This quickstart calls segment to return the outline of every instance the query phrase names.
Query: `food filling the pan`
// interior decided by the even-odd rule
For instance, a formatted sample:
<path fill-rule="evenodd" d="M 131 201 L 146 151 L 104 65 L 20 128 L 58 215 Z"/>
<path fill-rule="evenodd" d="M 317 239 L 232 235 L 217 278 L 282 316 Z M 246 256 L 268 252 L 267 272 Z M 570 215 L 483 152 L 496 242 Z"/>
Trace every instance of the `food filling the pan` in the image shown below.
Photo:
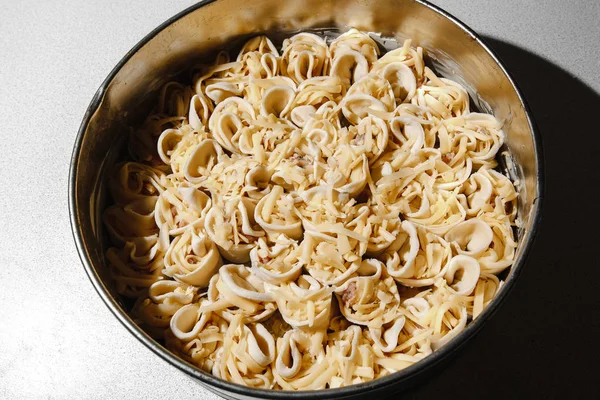
<path fill-rule="evenodd" d="M 505 139 L 501 124 L 494 116 L 471 111 L 467 91 L 458 83 L 438 76 L 424 64 L 423 50 L 407 40 L 401 47 L 383 54 L 370 35 L 353 29 L 330 41 L 306 32 L 285 39 L 280 50 L 264 35 L 249 40 L 233 60 L 227 52 L 219 53 L 212 64 L 199 66 L 190 87 L 173 81 L 164 86 L 155 107 L 142 126 L 131 133 L 129 147 L 130 159 L 120 164 L 108 183 L 114 204 L 104 211 L 104 222 L 113 245 L 105 254 L 119 294 L 136 300 L 131 313 L 136 322 L 178 356 L 222 379 L 256 388 L 294 390 L 334 388 L 374 380 L 416 363 L 457 336 L 490 302 L 503 284 L 497 275 L 512 265 L 517 245 L 513 234 L 517 194 L 511 180 L 497 170 L 497 154 Z"/>

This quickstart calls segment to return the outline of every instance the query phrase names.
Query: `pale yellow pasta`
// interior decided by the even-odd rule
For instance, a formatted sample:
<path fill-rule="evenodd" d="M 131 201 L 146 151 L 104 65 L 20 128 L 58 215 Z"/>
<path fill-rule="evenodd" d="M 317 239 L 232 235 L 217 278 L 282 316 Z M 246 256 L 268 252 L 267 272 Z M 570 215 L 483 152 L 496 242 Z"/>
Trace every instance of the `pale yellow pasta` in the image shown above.
<path fill-rule="evenodd" d="M 505 138 L 501 122 L 491 115 L 472 111 L 467 90 L 454 81 L 439 76 L 425 65 L 423 49 L 406 40 L 400 47 L 381 55 L 376 35 L 352 29 L 332 40 L 307 32 L 284 39 L 280 49 L 266 35 L 249 39 L 236 56 L 222 50 L 211 63 L 195 67 L 191 86 L 169 81 L 161 90 L 153 113 L 130 135 L 129 148 L 133 160 L 120 163 L 107 184 L 113 201 L 101 218 L 113 247 L 105 252 L 108 269 L 117 293 L 135 300 L 131 313 L 135 321 L 174 353 L 208 373 L 237 384 L 263 389 L 306 390 L 336 388 L 375 380 L 415 364 L 458 336 L 471 321 L 481 316 L 504 284 L 498 274 L 513 265 L 518 244 L 513 231 L 517 216 L 517 190 L 511 180 L 496 169 Z"/>

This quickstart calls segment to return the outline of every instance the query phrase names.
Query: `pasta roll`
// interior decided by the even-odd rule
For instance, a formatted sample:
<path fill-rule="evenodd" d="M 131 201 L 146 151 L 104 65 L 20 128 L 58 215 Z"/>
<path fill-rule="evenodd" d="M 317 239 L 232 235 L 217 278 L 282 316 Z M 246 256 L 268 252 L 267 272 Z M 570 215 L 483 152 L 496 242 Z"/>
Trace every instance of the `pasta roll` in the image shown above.
<path fill-rule="evenodd" d="M 173 129 L 167 129 L 161 133 L 158 139 L 157 146 L 158 155 L 162 161 L 166 164 L 170 164 L 171 159 L 170 158 L 171 153 L 172 153 L 184 136 L 184 132 L 181 131 L 190 129 L 186 127 L 187 128 Z"/>
<path fill-rule="evenodd" d="M 185 121 L 185 116 L 167 116 L 163 114 L 153 114 L 146 118 L 142 126 L 137 129 L 130 131 L 128 145 L 128 151 L 131 157 L 134 161 L 141 162 L 156 167 L 160 167 L 162 163 L 157 150 L 157 142 L 160 135 L 167 129 L 179 129 Z"/>
<path fill-rule="evenodd" d="M 382 119 L 375 117 L 369 116 L 362 119 L 358 125 L 354 126 L 350 126 L 345 130 L 346 134 L 343 143 L 348 144 L 358 149 L 365 154 L 371 165 L 384 151 L 388 144 L 388 131 L 387 124 Z"/>
<path fill-rule="evenodd" d="M 399 315 L 396 319 L 380 327 L 369 327 L 368 330 L 370 336 L 375 346 L 382 352 L 388 353 L 393 352 L 399 343 L 399 338 L 406 322 L 406 318 L 402 315 Z"/>
<path fill-rule="evenodd" d="M 490 201 L 494 191 L 493 184 L 486 174 L 485 174 L 480 170 L 470 176 L 463 187 L 464 193 L 466 196 L 466 202 L 465 209 L 468 216 L 476 216 Z"/>
<path fill-rule="evenodd" d="M 494 214 L 501 219 L 507 217 L 512 224 L 515 219 L 517 209 L 516 205 L 517 193 L 509 178 L 495 171 L 483 167 L 473 174 L 465 184 L 463 190 L 467 200 L 466 205 L 467 214 L 473 216 L 485 212 Z"/>
<path fill-rule="evenodd" d="M 432 118 L 440 120 L 459 116 L 470 113 L 468 92 L 460 84 L 445 78 L 440 78 L 435 75 L 431 69 L 425 67 L 424 73 L 426 80 L 424 84 L 418 88 L 416 94 L 412 99 L 412 103 L 421 107 L 427 108 Z"/>
<path fill-rule="evenodd" d="M 369 72 L 369 63 L 366 57 L 359 52 L 348 48 L 337 50 L 337 55 L 333 58 L 330 76 L 339 78 L 343 86 L 344 92 L 345 92 L 356 82 L 366 76 Z"/>
<path fill-rule="evenodd" d="M 425 329 L 421 327 L 416 327 L 414 323 L 407 319 L 404 324 L 404 328 L 400 332 L 399 338 L 397 340 L 399 344 L 395 348 L 392 352 L 384 352 L 378 345 L 374 344 L 372 348 L 375 355 L 375 362 L 381 371 L 379 375 L 385 375 L 399 371 L 419 361 L 428 355 L 432 353 L 430 336 L 432 335 L 432 329 Z M 391 323 L 391 329 L 401 322 L 401 316 L 395 323 Z M 395 338 L 389 340 L 393 342 Z M 395 333 L 391 337 L 395 337 Z"/>
<path fill-rule="evenodd" d="M 328 158 L 327 162 L 330 169 L 325 173 L 324 178 L 328 183 L 333 185 L 339 192 L 344 193 L 351 197 L 357 196 L 365 187 L 369 178 L 369 160 L 364 152 L 364 148 L 356 147 L 352 145 L 339 145 L 332 156 Z"/>
<path fill-rule="evenodd" d="M 412 99 L 415 94 L 417 86 L 422 83 L 424 71 L 423 49 L 420 46 L 415 49 L 411 47 L 411 40 L 407 38 L 404 42 L 402 47 L 389 51 L 376 61 L 373 64 L 372 72 L 379 74 L 389 81 L 392 86 L 397 103 L 408 102 Z"/>
<path fill-rule="evenodd" d="M 472 293 L 476 286 L 480 275 L 480 266 L 476 259 L 466 255 L 461 254 L 453 257 L 448 264 L 447 270 L 444 276 L 448 284 L 448 289 L 453 293 L 466 296 Z"/>
<path fill-rule="evenodd" d="M 267 168 L 262 165 L 256 165 L 247 172 L 245 179 L 245 186 L 242 192 L 254 203 L 258 203 L 265 195 L 269 193 L 272 188 L 272 184 L 270 182 L 271 173 Z"/>
<path fill-rule="evenodd" d="M 299 33 L 283 41 L 281 62 L 283 71 L 298 84 L 310 78 L 326 75 L 329 71 L 330 63 L 330 52 L 328 47 L 324 40 L 318 36 L 310 33 Z"/>
<path fill-rule="evenodd" d="M 329 320 L 332 309 L 332 297 L 333 289 L 325 285 L 321 285 L 316 279 L 309 275 L 300 275 L 296 281 L 287 283 L 282 283 L 277 286 L 268 284 L 266 286 L 267 290 L 272 293 L 282 317 L 291 326 L 296 329 L 308 330 L 313 331 L 325 329 L 329 324 Z"/>
<path fill-rule="evenodd" d="M 202 183 L 209 175 L 213 167 L 223 159 L 223 150 L 219 144 L 214 140 L 210 139 L 205 139 L 199 143 L 183 156 L 186 160 L 183 169 L 184 178 L 189 182 L 193 184 Z"/>
<path fill-rule="evenodd" d="M 219 162 L 212 167 L 210 175 L 198 184 L 210 192 L 213 199 L 220 204 L 226 202 L 232 198 L 238 199 L 242 197 L 254 204 L 266 193 L 268 193 L 270 186 L 269 180 L 271 175 L 269 171 L 256 160 L 235 154 L 230 156 L 224 155 Z"/>
<path fill-rule="evenodd" d="M 251 251 L 250 256 L 252 269 L 257 276 L 267 283 L 276 284 L 293 281 L 300 275 L 303 265 L 298 259 L 298 243 L 281 233 L 279 236 L 275 237 L 271 246 L 264 238 L 259 238 L 257 246 Z"/>
<path fill-rule="evenodd" d="M 415 94 L 417 86 L 417 82 L 412 70 L 403 63 L 401 62 L 392 62 L 383 67 L 381 74 L 391 85 L 396 103 L 400 103 L 411 100 Z"/>
<path fill-rule="evenodd" d="M 456 142 L 464 139 L 466 156 L 477 166 L 483 165 L 492 168 L 496 167 L 497 163 L 495 158 L 500 148 L 504 142 L 504 134 L 501 129 L 502 125 L 493 115 L 472 112 L 444 121 L 444 125 L 448 129 L 450 137 Z"/>
<path fill-rule="evenodd" d="M 213 80 L 207 80 L 205 91 L 206 96 L 212 100 L 214 104 L 218 104 L 228 98 L 241 96 L 245 86 L 244 82 L 237 78 Z"/>
<path fill-rule="evenodd" d="M 335 373 L 335 366 L 331 364 L 327 358 L 322 346 L 320 335 L 317 335 L 294 330 L 290 330 L 281 338 L 277 339 L 277 355 L 273 369 L 273 374 L 276 381 L 284 390 L 309 390 L 324 389 L 331 378 Z M 314 352 L 315 344 L 319 344 L 319 350 Z"/>
<path fill-rule="evenodd" d="M 490 245 L 493 239 L 493 232 L 489 225 L 477 218 L 473 218 L 459 223 L 446 233 L 445 238 L 446 240 L 454 245 L 457 252 L 460 254 L 476 257 L 483 253 Z"/>
<path fill-rule="evenodd" d="M 271 114 L 267 117 L 259 115 L 257 120 L 253 121 L 253 127 L 243 130 L 240 135 L 238 145 L 242 153 L 254 156 L 256 160 L 266 164 L 274 151 L 282 146 L 284 146 L 297 128 L 287 120 L 278 118 Z"/>
<path fill-rule="evenodd" d="M 370 213 L 366 222 L 370 227 L 371 233 L 369 237 L 366 254 L 373 257 L 381 255 L 385 251 L 396 241 L 398 236 L 403 232 L 401 225 L 402 223 L 397 210 L 389 209 L 383 206 L 377 205 L 370 205 Z"/>
<path fill-rule="evenodd" d="M 361 261 L 360 273 L 370 273 L 370 275 L 353 277 L 336 289 L 340 310 L 346 319 L 358 325 L 377 327 L 394 320 L 399 314 L 400 297 L 394 279 L 383 272 L 383 266 L 380 261 L 373 259 L 369 259 Z"/>
<path fill-rule="evenodd" d="M 208 124 L 209 118 L 214 108 L 211 103 L 207 100 L 205 96 L 196 94 L 191 98 L 189 109 L 188 120 L 190 125 L 195 131 L 199 132 L 203 130 Z"/>
<path fill-rule="evenodd" d="M 335 364 L 337 368 L 336 376 L 332 377 L 330 383 L 330 388 L 339 387 L 369 381 L 375 378 L 375 371 L 376 367 L 371 349 L 371 345 L 363 338 L 363 333 L 361 327 L 354 325 L 343 330 L 335 332 L 328 336 L 327 355 Z"/>
<path fill-rule="evenodd" d="M 157 337 L 162 338 L 166 328 L 168 328 L 173 317 L 181 308 L 191 304 L 194 300 L 196 295 L 196 288 L 183 283 L 165 280 L 154 282 L 148 289 L 148 297 L 136 304 L 132 312 L 135 317 Z"/>
<path fill-rule="evenodd" d="M 495 275 L 484 273 L 480 275 L 480 276 L 474 291 L 473 298 L 472 309 L 467 311 L 472 315 L 472 319 L 476 319 L 487 305 L 493 300 L 498 291 L 502 287 L 502 282 Z"/>
<path fill-rule="evenodd" d="M 159 138 L 158 145 L 158 152 L 160 157 L 164 163 L 170 165 L 172 173 L 170 177 L 176 177 L 179 181 L 190 178 L 190 182 L 201 179 L 199 172 L 193 169 L 186 170 L 186 164 L 190 158 L 197 158 L 201 156 L 203 152 L 221 150 L 220 146 L 216 150 L 209 147 L 199 150 L 198 145 L 204 141 L 210 138 L 211 135 L 202 128 L 197 131 L 192 131 L 189 124 L 176 130 L 172 129 L 165 130 Z M 191 168 L 197 167 L 197 165 L 192 165 Z M 217 154 L 223 154 L 221 151 Z M 216 142 L 212 141 L 217 146 Z"/>
<path fill-rule="evenodd" d="M 400 145 L 402 149 L 408 150 L 413 154 L 415 154 L 425 146 L 425 132 L 419 120 L 415 117 L 411 115 L 401 115 L 394 118 L 390 121 L 390 130 L 393 136 Z"/>
<path fill-rule="evenodd" d="M 500 208 L 508 218 L 511 223 L 515 221 L 517 210 L 517 200 L 518 194 L 513 184 L 509 178 L 494 170 L 485 169 L 481 169 L 482 174 L 489 176 L 494 188 L 495 199 L 500 199 L 499 200 L 503 207 L 501 208 L 497 206 L 497 200 L 495 205 L 496 209 Z M 496 212 L 496 216 L 500 214 L 500 212 Z"/>
<path fill-rule="evenodd" d="M 219 351 L 222 347 L 229 324 L 225 320 L 210 312 L 203 313 L 199 312 L 200 303 L 189 304 L 179 309 L 172 317 L 170 323 L 170 331 L 165 332 L 165 343 L 168 349 L 182 355 L 184 359 L 197 366 L 207 372 L 211 372 L 216 362 Z"/>
<path fill-rule="evenodd" d="M 255 247 L 258 238 L 265 235 L 264 231 L 257 225 L 254 219 L 254 212 L 255 206 L 248 198 L 231 198 L 223 204 L 214 204 L 206 216 L 205 229 L 211 240 L 216 243 L 222 256 L 231 262 L 242 263 L 250 261 L 249 253 Z"/>
<path fill-rule="evenodd" d="M 434 121 L 430 120 L 427 114 L 427 109 L 411 103 L 403 103 L 398 105 L 394 112 L 393 117 L 399 116 L 400 117 L 408 117 L 416 120 L 421 126 L 424 132 L 424 148 L 432 149 L 439 147 L 439 139 L 436 134 L 438 129 L 443 125 L 435 125 Z M 390 130 L 393 128 L 390 124 Z M 404 133 L 403 136 L 408 137 Z"/>
<path fill-rule="evenodd" d="M 212 108 L 210 103 L 207 98 L 211 100 L 214 104 L 218 104 L 228 98 L 241 96 L 247 84 L 248 80 L 244 73 L 244 68 L 248 66 L 239 60 L 233 64 L 228 62 L 216 65 L 210 69 L 208 73 L 199 79 L 196 84 L 198 96 L 206 103 L 208 110 Z M 251 61 L 250 63 L 253 68 L 261 69 Z M 198 103 L 191 103 L 194 105 L 201 105 Z M 202 109 L 206 108 L 202 105 Z"/>
<path fill-rule="evenodd" d="M 277 74 L 279 61 L 279 52 L 270 40 L 265 36 L 258 36 L 251 39 L 245 43 L 237 57 L 237 61 L 242 63 L 242 68 L 241 73 L 250 77 L 259 79 L 271 77 Z"/>
<path fill-rule="evenodd" d="M 207 236 L 201 233 L 199 234 L 193 229 L 188 229 L 181 235 L 175 238 L 171 243 L 165 254 L 164 259 L 165 268 L 163 274 L 176 280 L 182 282 L 202 288 L 207 287 L 211 278 L 218 270 L 222 263 L 218 248 Z"/>
<path fill-rule="evenodd" d="M 248 78 L 244 75 L 244 64 L 240 61 L 230 62 L 228 53 L 222 51 L 217 57 L 213 65 L 204 67 L 199 74 L 194 77 L 194 86 L 197 99 L 192 98 L 190 105 L 190 109 L 189 122 L 197 129 L 199 121 L 206 127 L 207 116 L 214 108 L 213 103 L 217 104 L 229 97 L 240 96 L 247 85 Z M 194 118 L 199 117 L 200 121 Z M 206 120 L 202 119 L 206 115 Z"/>
<path fill-rule="evenodd" d="M 295 95 L 294 89 L 287 86 L 275 86 L 267 90 L 262 97 L 260 105 L 260 111 L 261 115 L 266 116 L 273 115 L 277 117 L 286 116 L 290 111 L 294 101 Z"/>
<path fill-rule="evenodd" d="M 292 239 L 300 239 L 303 233 L 302 224 L 300 220 L 294 211 L 294 207 L 295 199 L 290 195 L 284 193 L 284 189 L 280 186 L 274 184 L 270 193 L 262 198 L 258 203 L 254 212 L 254 219 L 265 231 L 269 235 L 277 236 L 283 234 Z"/>
<path fill-rule="evenodd" d="M 164 264 L 162 254 L 158 249 L 156 243 L 157 239 L 154 238 L 140 246 L 140 242 L 127 242 L 122 249 L 112 247 L 107 250 L 106 255 L 111 276 L 116 285 L 116 289 L 118 293 L 127 297 L 137 298 L 145 293 L 146 289 L 154 283 L 162 278 L 161 274 Z"/>
<path fill-rule="evenodd" d="M 467 322 L 467 312 L 465 306 L 450 302 L 446 302 L 437 307 L 436 307 L 432 325 L 434 332 L 434 338 L 431 342 L 431 346 L 435 350 L 447 343 L 464 330 Z"/>
<path fill-rule="evenodd" d="M 429 211 L 430 205 L 428 196 L 429 188 L 425 186 L 418 181 L 413 181 L 405 187 L 400 199 L 396 203 L 397 207 L 405 217 L 419 217 L 424 215 Z"/>
<path fill-rule="evenodd" d="M 305 124 L 302 133 L 302 137 L 303 141 L 299 144 L 308 150 L 305 151 L 331 158 L 339 142 L 339 135 L 340 131 L 339 124 L 339 119 L 335 118 L 329 118 L 320 113 L 321 109 L 315 111 L 315 115 Z"/>
<path fill-rule="evenodd" d="M 354 83 L 350 88 L 342 101 L 342 112 L 349 122 L 356 125 L 364 118 L 372 114 L 377 115 L 378 110 L 382 116 L 392 112 L 396 108 L 395 99 L 392 88 L 389 82 L 380 76 L 373 74 L 369 74 Z"/>
<path fill-rule="evenodd" d="M 507 217 L 504 221 L 497 219 L 486 212 L 479 217 L 488 224 L 492 229 L 493 233 L 493 237 L 492 241 L 486 250 L 478 258 L 482 272 L 496 274 L 501 272 L 513 263 L 517 246 L 517 244 L 514 240 L 513 231 Z"/>
<path fill-rule="evenodd" d="M 112 242 L 121 246 L 127 242 L 136 238 L 154 236 L 158 234 L 158 228 L 155 221 L 155 208 L 158 196 L 148 196 L 139 198 L 124 206 L 114 205 L 106 209 L 103 214 L 103 220 Z"/>
<path fill-rule="evenodd" d="M 293 100 L 297 89 L 296 83 L 290 78 L 283 76 L 277 76 L 275 77 L 260 79 L 251 79 L 244 93 L 244 98 L 254 107 L 255 111 L 265 117 L 272 113 L 278 118 L 287 116 L 287 112 L 282 114 L 282 110 L 288 106 L 288 96 L 284 93 L 286 90 L 291 92 L 291 100 Z M 270 102 L 275 103 L 279 100 L 279 104 L 272 104 L 272 107 L 278 107 L 278 112 L 264 112 L 264 100 L 267 94 L 273 92 L 274 96 Z"/>
<path fill-rule="evenodd" d="M 161 237 L 173 236 L 177 236 L 181 234 L 189 227 L 202 228 L 209 209 L 211 208 L 212 202 L 211 198 L 203 192 L 191 186 L 185 185 L 170 186 L 165 189 L 157 199 L 154 214 L 156 224 L 160 229 L 161 233 Z"/>
<path fill-rule="evenodd" d="M 408 217 L 407 219 L 415 224 L 420 226 L 437 235 L 444 235 L 455 226 L 465 220 L 466 216 L 466 212 L 458 198 L 458 194 L 455 192 L 439 192 L 434 197 L 428 194 L 430 206 L 429 212 L 422 216 L 418 217 Z"/>
<path fill-rule="evenodd" d="M 383 256 L 386 264 L 386 268 L 389 275 L 395 278 L 408 278 L 413 276 L 415 268 L 415 263 L 418 253 L 420 245 L 416 227 L 409 221 L 406 220 L 401 222 L 401 231 L 397 234 L 396 239 L 391 243 L 392 248 Z"/>
<path fill-rule="evenodd" d="M 215 140 L 224 148 L 233 153 L 239 153 L 238 142 L 241 131 L 250 125 L 251 121 L 256 119 L 254 108 L 244 99 L 237 97 L 229 97 L 218 104 L 210 117 L 208 125 L 211 132 Z"/>
<path fill-rule="evenodd" d="M 215 363 L 212 371 L 217 377 L 243 385 L 257 388 L 270 389 L 272 385 L 273 377 L 271 372 L 270 365 L 275 358 L 275 341 L 273 337 L 262 324 L 258 323 L 245 324 L 242 315 L 237 315 L 230 323 L 226 333 L 223 346 L 219 351 L 220 355 Z"/>
<path fill-rule="evenodd" d="M 421 317 L 416 321 L 421 327 L 431 329 L 429 340 L 431 347 L 434 351 L 458 335 L 463 330 L 466 325 L 468 317 L 467 308 L 470 298 L 466 296 L 460 295 L 454 291 L 450 290 L 445 280 L 441 279 L 436 281 L 435 285 L 431 288 L 418 294 L 415 298 L 427 302 L 428 306 L 418 305 L 416 301 L 411 304 L 420 309 L 418 313 Z M 412 313 L 405 315 L 413 320 Z"/>
<path fill-rule="evenodd" d="M 331 101 L 337 103 L 341 100 L 343 89 L 342 80 L 336 76 L 318 76 L 303 81 L 298 87 L 298 91 L 294 103 L 294 107 L 309 106 L 313 106 L 315 110 L 324 104 Z"/>
<path fill-rule="evenodd" d="M 276 184 L 285 188 L 285 189 L 299 192 L 305 190 L 319 182 L 326 170 L 326 163 L 318 152 L 306 153 L 294 146 L 293 151 L 284 157 L 279 157 L 287 153 L 284 151 L 278 155 L 277 164 L 273 167 L 274 171 L 272 177 L 272 181 Z M 289 143 L 287 148 L 292 148 L 291 143 Z M 302 138 L 299 135 L 298 139 Z"/>
<path fill-rule="evenodd" d="M 208 302 L 200 307 L 200 312 L 213 312 L 230 322 L 237 316 L 243 316 L 246 321 L 255 322 L 265 320 L 275 312 L 276 308 L 272 294 L 266 292 L 265 283 L 252 273 L 251 269 L 243 265 L 229 264 L 221 267 L 218 274 L 213 276 L 210 281 L 207 293 Z"/>
<path fill-rule="evenodd" d="M 371 178 L 374 185 L 374 195 L 387 206 L 407 210 L 406 200 L 412 192 L 406 190 L 414 181 L 419 182 L 420 188 L 420 206 L 429 207 L 432 199 L 424 198 L 428 196 L 433 198 L 432 187 L 434 183 L 432 177 L 428 174 L 435 174 L 436 157 L 436 153 L 430 154 L 422 151 L 413 156 L 408 152 L 402 149 L 398 149 L 384 153 L 374 162 L 370 172 Z M 424 214 L 425 210 L 418 214 Z"/>
<path fill-rule="evenodd" d="M 402 221 L 402 227 L 404 232 L 398 235 L 398 240 L 394 242 L 382 257 L 387 269 L 388 274 L 394 277 L 401 284 L 412 287 L 420 287 L 432 285 L 437 279 L 443 276 L 452 255 L 450 244 L 438 236 L 423 229 L 417 228 L 408 221 Z"/>
<path fill-rule="evenodd" d="M 109 180 L 108 184 L 111 195 L 117 204 L 125 205 L 137 200 L 152 196 L 158 196 L 166 185 L 166 176 L 161 170 L 142 164 L 134 162 L 126 162 L 118 165 L 115 174 Z"/>
<path fill-rule="evenodd" d="M 422 292 L 417 295 L 413 297 L 409 297 L 403 300 L 402 305 L 407 311 L 406 317 L 415 322 L 421 325 L 428 325 L 429 321 L 428 319 L 430 314 L 431 306 L 430 304 L 424 296 L 427 295 L 427 292 Z"/>
<path fill-rule="evenodd" d="M 362 255 L 366 252 L 368 240 L 368 229 L 366 222 L 368 211 L 366 207 L 361 214 L 345 224 L 326 222 L 316 225 L 307 220 L 303 220 L 305 230 L 304 239 L 301 245 L 300 258 L 309 274 L 324 284 L 338 286 L 352 276 L 359 268 Z"/>
<path fill-rule="evenodd" d="M 351 29 L 339 36 L 334 40 L 332 42 L 330 46 L 331 55 L 335 58 L 341 51 L 348 50 L 353 50 L 358 52 L 364 56 L 370 64 L 374 63 L 377 59 L 379 55 L 379 48 L 377 44 L 369 35 L 352 28 Z"/>

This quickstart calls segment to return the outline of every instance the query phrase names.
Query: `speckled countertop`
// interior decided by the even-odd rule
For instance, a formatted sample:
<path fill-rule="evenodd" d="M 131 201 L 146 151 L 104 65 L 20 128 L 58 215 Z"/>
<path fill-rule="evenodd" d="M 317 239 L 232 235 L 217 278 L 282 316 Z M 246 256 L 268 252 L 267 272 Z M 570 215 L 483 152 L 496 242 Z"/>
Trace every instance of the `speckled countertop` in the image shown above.
<path fill-rule="evenodd" d="M 0 13 L 0 191 L 0 307 L 0 399 L 41 398 L 73 399 L 88 398 L 166 399 L 217 398 L 187 376 L 154 355 L 119 324 L 95 292 L 82 267 L 72 239 L 67 208 L 67 178 L 73 141 L 85 110 L 96 89 L 119 59 L 141 38 L 166 19 L 195 2 L 190 0 L 68 1 L 3 1 Z M 532 104 L 537 121 L 551 132 L 554 111 L 562 107 L 544 109 L 544 101 L 597 105 L 600 88 L 600 1 L 436 0 L 439 5 L 488 38 L 508 64 Z M 409 395 L 415 399 L 447 394 L 476 399 L 486 394 L 534 393 L 543 381 L 550 396 L 567 391 L 555 369 L 562 363 L 540 358 L 548 352 L 567 358 L 569 353 L 538 332 L 553 325 L 521 305 L 528 286 L 522 281 L 510 300 L 459 357 L 437 377 Z M 542 257 L 540 241 L 549 240 L 541 237 L 533 254 Z M 580 375 L 566 377 L 576 389 Z M 546 86 L 545 100 L 535 94 Z M 547 162 L 552 162 L 553 149 L 547 149 Z M 516 320 L 524 313 L 529 319 L 527 323 Z M 535 374 L 539 369 L 547 373 L 544 378 Z M 536 298 L 546 294 L 537 288 Z M 571 325 L 580 320 L 572 317 Z"/>

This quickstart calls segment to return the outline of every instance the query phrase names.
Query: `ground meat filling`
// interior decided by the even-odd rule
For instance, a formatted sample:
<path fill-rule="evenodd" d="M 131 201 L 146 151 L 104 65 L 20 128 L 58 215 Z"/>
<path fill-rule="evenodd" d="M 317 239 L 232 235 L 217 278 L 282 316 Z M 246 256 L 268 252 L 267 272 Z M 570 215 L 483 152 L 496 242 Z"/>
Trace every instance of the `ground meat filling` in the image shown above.
<path fill-rule="evenodd" d="M 442 159 L 446 164 L 450 164 L 454 157 L 455 157 L 455 153 L 453 152 L 447 152 L 449 153 L 445 153 L 442 155 Z"/>
<path fill-rule="evenodd" d="M 343 292 L 341 297 L 343 302 L 346 307 L 350 307 L 356 303 L 358 299 L 357 296 L 357 287 L 355 282 L 350 282 L 347 287 Z"/>

